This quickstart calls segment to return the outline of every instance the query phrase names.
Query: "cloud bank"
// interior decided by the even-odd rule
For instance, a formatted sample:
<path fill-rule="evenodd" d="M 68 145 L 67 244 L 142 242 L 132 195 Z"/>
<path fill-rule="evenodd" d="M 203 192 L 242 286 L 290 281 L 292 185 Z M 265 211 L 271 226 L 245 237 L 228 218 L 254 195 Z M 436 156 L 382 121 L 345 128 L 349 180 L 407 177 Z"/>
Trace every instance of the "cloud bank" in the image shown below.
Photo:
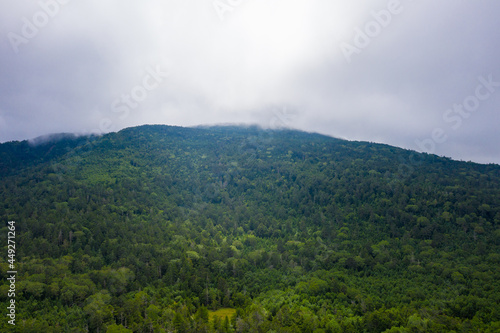
<path fill-rule="evenodd" d="M 499 133 L 500 75 L 498 41 L 500 3 L 492 0 L 475 2 L 394 0 L 348 3 L 323 0 L 308 1 L 302 0 L 202 0 L 188 2 L 151 0 L 143 3 L 113 0 L 105 1 L 40 0 L 36 2 L 0 2 L 0 142 L 25 139 L 56 132 L 105 132 L 147 123 L 157 123 L 186 126 L 223 123 L 256 123 L 269 127 L 275 126 L 276 120 L 282 125 L 348 139 L 379 142 L 455 158 L 486 163 L 500 163 Z"/>

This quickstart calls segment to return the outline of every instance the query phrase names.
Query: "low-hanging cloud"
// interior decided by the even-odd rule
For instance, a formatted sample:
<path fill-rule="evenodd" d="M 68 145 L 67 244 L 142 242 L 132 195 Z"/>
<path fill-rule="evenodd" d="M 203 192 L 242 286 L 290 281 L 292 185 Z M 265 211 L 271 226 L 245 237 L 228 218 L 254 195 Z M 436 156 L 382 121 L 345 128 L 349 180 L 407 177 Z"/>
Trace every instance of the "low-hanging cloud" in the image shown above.
<path fill-rule="evenodd" d="M 99 1 L 41 0 L 37 2 L 2 3 L 0 13 L 0 141 L 24 139 L 55 132 L 104 132 L 147 123 L 160 123 L 185 126 L 222 123 L 259 123 L 267 127 L 279 109 L 286 108 L 295 110 L 288 126 L 349 139 L 381 142 L 416 150 L 424 150 L 417 143 L 432 138 L 434 129 L 441 128 L 448 137 L 444 142 L 436 142 L 431 152 L 459 159 L 500 163 L 498 124 L 499 91 L 492 93 L 456 130 L 442 117 L 446 110 L 473 94 L 479 78 L 490 76 L 500 82 L 499 51 L 496 34 L 500 27 L 497 16 L 500 4 L 492 0 L 474 2 L 389 0 L 347 4 L 329 1 L 201 0 L 190 2 L 150 0 L 144 3 L 129 1 Z M 354 46 L 357 50 L 346 58 L 345 45 Z"/>

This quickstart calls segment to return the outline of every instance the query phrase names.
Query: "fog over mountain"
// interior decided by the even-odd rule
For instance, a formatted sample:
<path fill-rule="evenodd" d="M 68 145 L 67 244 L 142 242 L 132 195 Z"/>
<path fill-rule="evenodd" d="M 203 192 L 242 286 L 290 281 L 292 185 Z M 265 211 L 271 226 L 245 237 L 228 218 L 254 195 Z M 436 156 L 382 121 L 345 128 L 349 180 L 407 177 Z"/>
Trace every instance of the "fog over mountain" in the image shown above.
<path fill-rule="evenodd" d="M 297 332 L 498 332 L 500 324 L 500 166 L 458 161 L 381 144 L 351 141 L 290 129 L 264 129 L 254 126 L 218 126 L 193 128 L 150 125 L 127 128 L 95 138 L 63 136 L 35 147 L 26 141 L 0 144 L 0 215 L 2 233 L 10 236 L 3 246 L 5 256 L 0 261 L 0 305 L 10 312 L 0 323 L 0 332 L 11 331 L 14 323 L 20 332 L 173 332 L 178 333 Z"/>
<path fill-rule="evenodd" d="M 146 3 L 112 0 L 105 3 L 95 1 L 42 0 L 31 2 L 0 1 L 0 142 L 28 139 L 51 133 L 68 133 L 108 132 L 143 124 L 164 124 L 188 126 L 223 123 L 256 123 L 269 128 L 284 126 L 355 140 L 373 141 L 465 160 L 500 163 L 499 137 L 500 76 L 498 40 L 500 3 L 494 0 L 466 1 L 439 1 L 381 0 L 365 2 L 258 0 L 214 0 L 187 2 L 151 0 Z"/>

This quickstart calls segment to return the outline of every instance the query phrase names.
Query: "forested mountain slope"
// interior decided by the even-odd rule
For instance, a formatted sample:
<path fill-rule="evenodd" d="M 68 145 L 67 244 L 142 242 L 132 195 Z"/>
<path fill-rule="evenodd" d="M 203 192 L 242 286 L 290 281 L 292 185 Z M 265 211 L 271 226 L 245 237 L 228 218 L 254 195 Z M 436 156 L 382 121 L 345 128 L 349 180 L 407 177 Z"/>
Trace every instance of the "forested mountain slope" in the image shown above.
<path fill-rule="evenodd" d="M 9 303 L 7 241 L 8 221 L 16 221 L 16 330 L 24 332 L 292 332 L 499 332 L 500 324 L 500 166 L 466 163 L 378 144 L 352 142 L 291 130 L 264 130 L 254 127 L 226 127 L 186 128 L 155 125 L 131 128 L 99 137 L 63 137 L 33 146 L 26 142 L 0 144 L 0 213 L 2 242 L 0 299 L 4 310 Z M 227 319 L 211 312 L 223 308 L 232 315 Z M 12 329 L 5 318 L 0 323 L 0 330 Z"/>

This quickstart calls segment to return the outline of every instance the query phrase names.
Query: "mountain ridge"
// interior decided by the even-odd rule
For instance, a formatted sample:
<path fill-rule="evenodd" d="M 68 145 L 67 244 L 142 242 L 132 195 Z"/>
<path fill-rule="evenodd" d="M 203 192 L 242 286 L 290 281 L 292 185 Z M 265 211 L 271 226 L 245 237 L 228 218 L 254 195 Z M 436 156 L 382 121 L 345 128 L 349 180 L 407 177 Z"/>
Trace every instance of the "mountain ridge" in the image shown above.
<path fill-rule="evenodd" d="M 193 128 L 148 125 L 90 138 L 68 138 L 30 148 L 27 142 L 0 146 L 4 173 L 0 178 L 0 220 L 16 222 L 16 267 L 20 273 L 17 282 L 18 318 L 25 331 L 112 331 L 237 332 L 260 331 L 306 332 L 357 332 L 468 331 L 495 332 L 500 321 L 500 198 L 500 166 L 457 161 L 380 144 L 351 141 L 287 129 L 269 130 L 235 127 Z M 207 312 L 229 307 L 234 317 L 208 320 Z M 0 302 L 7 307 L 9 283 L 3 278 L 0 287 Z M 0 276 L 6 278 L 7 260 L 0 257 Z M 0 321 L 0 329 L 6 329 L 6 323 Z"/>
<path fill-rule="evenodd" d="M 333 139 L 351 143 L 357 143 L 375 145 L 382 147 L 389 147 L 395 149 L 400 149 L 400 153 L 407 151 L 414 155 L 419 156 L 428 155 L 463 163 L 471 163 L 479 165 L 499 166 L 494 163 L 481 163 L 470 161 L 454 160 L 448 157 L 418 152 L 414 150 L 393 146 L 388 144 L 365 141 L 348 140 L 314 132 L 310 132 L 288 128 L 266 129 L 256 125 L 249 125 L 229 124 L 227 125 L 200 125 L 192 127 L 188 127 L 164 125 L 145 125 L 128 127 L 116 132 L 112 132 L 98 135 L 94 134 L 58 133 L 50 134 L 27 140 L 6 142 L 0 144 L 0 171 L 5 171 L 10 167 L 16 167 L 22 165 L 22 161 L 11 160 L 4 158 L 10 154 L 18 155 L 23 154 L 28 155 L 30 158 L 39 157 L 41 162 L 46 157 L 50 158 L 63 153 L 59 148 L 59 154 L 50 154 L 56 145 L 64 142 L 62 149 L 69 151 L 82 145 L 88 145 L 92 146 L 98 144 L 98 140 L 109 135 L 116 135 L 120 133 L 135 132 L 143 129 L 154 128 L 175 129 L 184 131 L 191 129 L 194 131 L 199 129 L 206 130 L 227 131 L 236 130 L 251 131 L 252 135 L 259 133 L 262 135 L 270 135 L 284 131 L 288 131 Z M 411 161 L 402 164 L 418 164 Z"/>

